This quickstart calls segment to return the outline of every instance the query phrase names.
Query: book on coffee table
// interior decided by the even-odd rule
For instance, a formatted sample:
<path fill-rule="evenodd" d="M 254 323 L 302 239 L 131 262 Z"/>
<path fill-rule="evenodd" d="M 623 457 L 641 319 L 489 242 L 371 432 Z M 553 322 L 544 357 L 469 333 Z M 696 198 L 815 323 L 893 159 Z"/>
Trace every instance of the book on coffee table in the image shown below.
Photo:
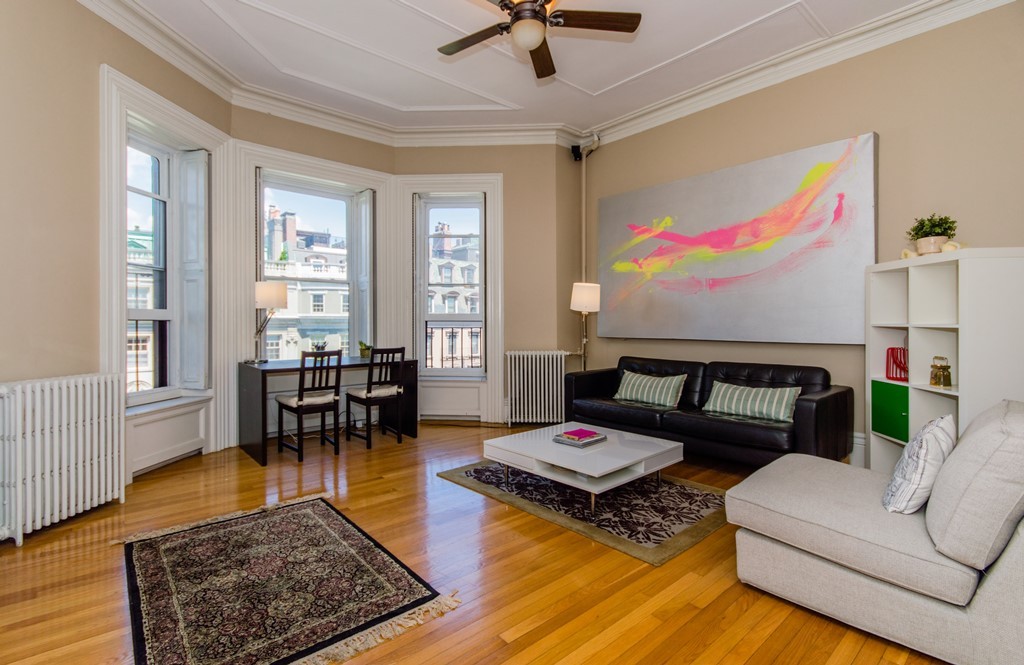
<path fill-rule="evenodd" d="M 557 434 L 552 438 L 554 442 L 577 447 L 584 447 L 598 443 L 607 439 L 605 435 L 594 431 L 582 428 L 578 428 Z"/>

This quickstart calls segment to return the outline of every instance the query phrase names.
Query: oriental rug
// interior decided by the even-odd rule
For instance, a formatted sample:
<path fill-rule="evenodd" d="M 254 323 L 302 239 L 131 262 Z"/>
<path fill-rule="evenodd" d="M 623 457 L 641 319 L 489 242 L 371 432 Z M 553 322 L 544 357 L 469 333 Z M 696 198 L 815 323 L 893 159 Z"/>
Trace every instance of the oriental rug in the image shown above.
<path fill-rule="evenodd" d="M 663 475 L 659 484 L 654 476 L 639 479 L 597 496 L 595 512 L 590 512 L 590 493 L 514 468 L 509 468 L 509 483 L 505 485 L 503 467 L 498 463 L 484 461 L 437 474 L 443 478 L 552 522 L 653 565 L 657 566 L 688 549 L 725 524 L 724 490 Z"/>
<path fill-rule="evenodd" d="M 440 594 L 323 498 L 305 499 L 134 537 L 124 545 L 135 662 L 164 665 L 185 664 L 329 663 L 341 661 L 456 607 L 458 600 Z"/>

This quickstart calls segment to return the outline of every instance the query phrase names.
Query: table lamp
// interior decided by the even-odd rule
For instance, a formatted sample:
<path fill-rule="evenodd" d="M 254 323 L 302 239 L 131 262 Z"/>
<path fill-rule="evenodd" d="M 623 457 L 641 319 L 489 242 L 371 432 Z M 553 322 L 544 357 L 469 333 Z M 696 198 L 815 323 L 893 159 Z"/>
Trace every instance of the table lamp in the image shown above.
<path fill-rule="evenodd" d="M 283 308 L 287 306 L 287 282 L 257 281 L 255 285 L 255 305 L 257 310 L 268 310 L 266 316 L 258 326 L 254 335 L 254 359 L 247 362 L 256 363 L 266 363 L 266 359 L 260 357 L 260 339 L 270 320 L 274 315 L 277 308 Z"/>

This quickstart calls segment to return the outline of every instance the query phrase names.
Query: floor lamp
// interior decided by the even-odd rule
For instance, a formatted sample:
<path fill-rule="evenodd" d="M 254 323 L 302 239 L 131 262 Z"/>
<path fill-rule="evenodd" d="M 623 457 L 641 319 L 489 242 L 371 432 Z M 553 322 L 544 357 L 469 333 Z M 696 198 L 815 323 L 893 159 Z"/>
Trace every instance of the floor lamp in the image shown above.
<path fill-rule="evenodd" d="M 268 309 L 266 316 L 258 326 L 254 335 L 254 355 L 252 360 L 247 362 L 256 364 L 268 362 L 265 358 L 261 358 L 260 339 L 276 309 L 287 307 L 287 282 L 278 282 L 260 281 L 255 283 L 255 305 L 257 310 Z"/>
<path fill-rule="evenodd" d="M 582 360 L 582 369 L 586 371 L 586 345 L 588 341 L 587 332 L 587 317 L 590 312 L 600 312 L 600 285 L 595 283 L 578 282 L 573 284 L 570 309 L 581 313 L 581 348 L 580 353 Z"/>

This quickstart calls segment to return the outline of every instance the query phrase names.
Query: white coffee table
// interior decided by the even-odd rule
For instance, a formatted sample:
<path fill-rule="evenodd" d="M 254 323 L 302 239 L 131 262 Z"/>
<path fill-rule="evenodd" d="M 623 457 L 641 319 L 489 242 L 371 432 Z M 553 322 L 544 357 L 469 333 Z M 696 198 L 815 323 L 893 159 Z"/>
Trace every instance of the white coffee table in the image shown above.
<path fill-rule="evenodd" d="M 504 464 L 506 485 L 508 478 L 508 468 L 513 467 L 589 492 L 591 496 L 591 511 L 594 511 L 596 495 L 655 472 L 660 483 L 660 470 L 683 460 L 683 443 L 574 422 L 569 422 L 484 441 L 484 458 Z M 559 433 L 581 427 L 605 434 L 608 440 L 583 448 L 578 448 L 553 442 L 552 437 Z"/>

